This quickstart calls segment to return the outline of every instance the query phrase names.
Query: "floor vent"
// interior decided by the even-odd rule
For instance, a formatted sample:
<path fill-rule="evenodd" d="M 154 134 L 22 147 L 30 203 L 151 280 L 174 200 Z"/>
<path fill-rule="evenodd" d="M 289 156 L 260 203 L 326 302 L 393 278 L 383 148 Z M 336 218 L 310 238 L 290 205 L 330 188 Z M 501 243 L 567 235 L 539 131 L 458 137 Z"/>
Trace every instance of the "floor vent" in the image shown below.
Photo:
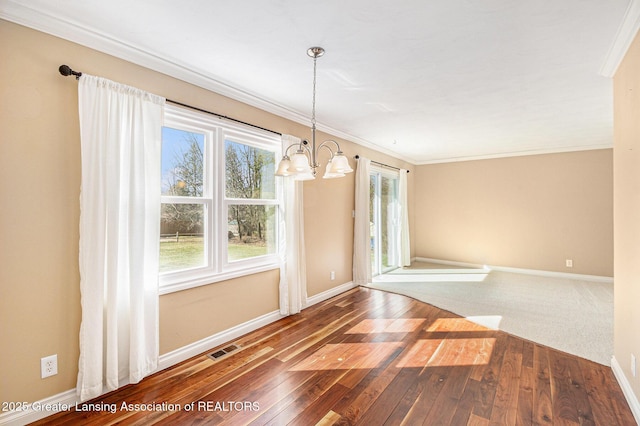
<path fill-rule="evenodd" d="M 235 345 L 231 345 L 212 353 L 207 355 L 212 359 L 216 360 L 235 351 L 239 349 L 239 346 Z"/>

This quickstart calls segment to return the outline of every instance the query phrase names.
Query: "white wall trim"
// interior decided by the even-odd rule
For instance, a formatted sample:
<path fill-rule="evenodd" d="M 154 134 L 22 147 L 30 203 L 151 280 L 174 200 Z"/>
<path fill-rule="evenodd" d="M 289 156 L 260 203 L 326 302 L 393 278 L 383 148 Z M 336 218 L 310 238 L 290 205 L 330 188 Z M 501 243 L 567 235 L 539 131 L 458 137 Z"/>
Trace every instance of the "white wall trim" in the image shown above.
<path fill-rule="evenodd" d="M 358 287 L 351 281 L 346 283 L 332 288 L 323 292 L 307 298 L 307 302 L 306 307 L 308 307 L 324 301 L 330 298 L 340 294 L 349 290 L 353 288 Z"/>
<path fill-rule="evenodd" d="M 48 14 L 12 0 L 5 0 L 0 11 L 0 18 L 70 41 L 178 79 L 271 113 L 300 124 L 309 126 L 309 117 L 302 112 L 293 110 L 270 100 L 261 98 L 252 93 L 215 78 L 204 69 L 186 68 L 176 61 L 161 56 L 160 52 L 149 52 L 142 48 L 128 44 L 121 40 L 98 32 L 78 22 L 69 21 L 53 14 Z M 393 157 L 413 165 L 422 165 L 512 157 L 605 149 L 613 148 L 613 144 L 604 144 L 528 151 L 500 153 L 478 156 L 448 158 L 420 161 L 407 157 L 370 141 L 318 122 L 318 130 Z M 632 0 L 625 16 L 625 20 L 618 32 L 618 39 L 627 41 L 614 43 L 609 54 L 613 59 L 622 48 L 614 47 L 621 43 L 624 49 L 622 57 L 633 38 L 627 34 L 640 26 L 640 0 Z M 90 72 L 79 68 L 78 71 Z"/>
<path fill-rule="evenodd" d="M 5 0 L 0 11 L 0 18 L 76 43 L 161 73 L 255 107 L 306 126 L 309 126 L 309 117 L 301 112 L 293 110 L 270 100 L 261 98 L 247 91 L 234 87 L 230 84 L 217 79 L 204 69 L 187 68 L 176 62 L 160 56 L 160 52 L 149 52 L 142 48 L 128 44 L 121 40 L 98 32 L 78 22 L 69 21 L 53 14 L 48 14 L 12 0 Z M 405 161 L 413 165 L 413 160 L 401 156 L 397 153 L 366 140 L 318 122 L 318 130 Z M 77 69 L 81 72 L 87 70 Z M 57 72 L 54 68 L 51 72 Z"/>
<path fill-rule="evenodd" d="M 600 74 L 606 77 L 612 78 L 615 74 L 618 68 L 640 28 L 640 0 L 631 0 L 625 13 L 623 20 L 618 29 L 617 33 L 606 57 L 605 61 L 600 70 Z"/>
<path fill-rule="evenodd" d="M 153 373 L 163 370 L 195 356 L 199 355 L 245 334 L 283 318 L 279 311 L 274 311 L 205 338 L 160 356 L 157 370 Z M 0 415 L 0 426 L 9 425 L 23 425 L 54 414 L 59 411 L 47 411 L 37 409 L 48 404 L 60 406 L 69 405 L 75 408 L 75 404 L 80 402 L 75 389 L 67 391 L 39 401 L 31 403 L 26 411 L 11 412 Z M 120 383 L 121 388 L 128 383 Z M 105 388 L 103 394 L 107 392 Z"/>
<path fill-rule="evenodd" d="M 168 368 L 190 358 L 201 354 L 250 332 L 285 317 L 278 311 L 274 311 L 215 334 L 172 351 L 160 356 L 159 361 L 158 371 Z"/>
<path fill-rule="evenodd" d="M 633 415 L 637 423 L 640 425 L 640 403 L 635 395 L 629 382 L 615 356 L 612 356 L 611 367 L 615 377 L 617 380 L 630 407 Z"/>
<path fill-rule="evenodd" d="M 446 265 L 462 267 L 473 268 L 483 268 L 487 265 L 473 264 L 474 263 L 461 262 L 445 260 L 431 258 L 417 257 L 413 257 L 412 261 L 432 263 Z"/>
<path fill-rule="evenodd" d="M 527 269 L 498 266 L 489 265 L 492 270 L 500 271 L 540 276 L 554 278 L 560 278 L 578 280 L 607 283 L 613 284 L 613 277 L 600 276 L 580 274 L 550 271 Z"/>
<path fill-rule="evenodd" d="M 464 267 L 477 268 L 488 268 L 492 270 L 506 272 L 540 276 L 555 278 L 559 278 L 579 280 L 608 283 L 613 283 L 613 277 L 580 274 L 560 272 L 539 270 L 489 265 L 481 265 L 469 263 L 449 261 L 429 258 L 415 257 L 416 261 L 426 262 Z"/>
<path fill-rule="evenodd" d="M 45 408 L 49 405 L 60 407 L 67 406 L 75 408 L 75 404 L 81 402 L 76 393 L 76 389 L 72 389 L 29 404 L 25 411 L 17 411 L 7 412 L 0 415 L 0 425 L 21 426 L 39 420 L 56 413 L 61 410 L 52 411 Z"/>
<path fill-rule="evenodd" d="M 160 356 L 158 371 L 168 368 L 192 357 L 196 356 L 250 332 L 260 328 L 285 317 L 278 311 L 274 311 L 251 320 L 198 341 L 192 343 Z M 352 282 L 348 282 L 306 299 L 306 306 L 308 307 L 321 302 L 351 289 L 355 287 Z"/>
<path fill-rule="evenodd" d="M 159 366 L 155 372 L 163 370 L 195 356 L 199 355 L 250 332 L 258 329 L 285 317 L 278 311 L 274 311 L 187 345 L 170 352 L 159 357 Z M 44 411 L 38 408 L 46 405 L 61 406 L 69 406 L 75 408 L 75 404 L 81 402 L 74 389 L 29 404 L 25 411 L 17 411 L 0 414 L 0 426 L 8 425 L 15 426 L 22 425 L 33 422 L 54 414 L 59 411 Z M 353 282 L 347 282 L 306 299 L 308 307 L 321 302 L 356 287 Z"/>
<path fill-rule="evenodd" d="M 422 165 L 426 165 L 461 162 L 486 160 L 537 155 L 554 154 L 568 153 L 595 150 L 613 149 L 613 143 L 608 143 L 606 144 L 602 144 L 582 146 L 577 146 L 571 147 L 534 150 L 510 152 L 483 155 L 463 157 L 456 157 L 419 161 L 413 161 L 413 164 L 418 166 Z"/>

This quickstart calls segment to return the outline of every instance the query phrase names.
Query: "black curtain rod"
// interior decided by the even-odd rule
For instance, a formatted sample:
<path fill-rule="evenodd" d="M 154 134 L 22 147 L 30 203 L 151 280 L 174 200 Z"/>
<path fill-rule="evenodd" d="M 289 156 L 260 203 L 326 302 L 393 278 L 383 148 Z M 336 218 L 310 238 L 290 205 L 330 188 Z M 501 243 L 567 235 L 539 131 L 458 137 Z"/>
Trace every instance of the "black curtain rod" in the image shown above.
<path fill-rule="evenodd" d="M 213 115 L 221 119 L 225 119 L 237 123 L 242 124 L 247 126 L 265 131 L 281 136 L 282 134 L 279 132 L 249 123 L 236 119 L 217 113 L 206 110 L 169 99 L 166 99 L 166 101 L 174 104 L 208 114 Z"/>
<path fill-rule="evenodd" d="M 262 127 L 233 118 L 217 113 L 206 110 L 176 101 L 170 99 L 166 99 L 167 102 L 184 107 L 208 114 L 216 116 L 216 117 L 234 122 L 265 131 L 282 136 L 280 132 L 275 131 Z M 67 65 L 60 65 L 59 70 L 60 74 L 64 76 L 68 76 L 72 75 L 76 77 L 78 81 L 83 72 L 77 72 L 73 70 Z"/>
<path fill-rule="evenodd" d="M 382 163 L 372 160 L 370 160 L 371 162 L 372 163 L 385 167 L 397 170 L 401 170 L 400 168 Z M 355 159 L 359 159 L 360 157 L 359 155 L 355 155 L 354 157 Z M 407 174 L 408 173 L 411 171 L 407 170 Z"/>

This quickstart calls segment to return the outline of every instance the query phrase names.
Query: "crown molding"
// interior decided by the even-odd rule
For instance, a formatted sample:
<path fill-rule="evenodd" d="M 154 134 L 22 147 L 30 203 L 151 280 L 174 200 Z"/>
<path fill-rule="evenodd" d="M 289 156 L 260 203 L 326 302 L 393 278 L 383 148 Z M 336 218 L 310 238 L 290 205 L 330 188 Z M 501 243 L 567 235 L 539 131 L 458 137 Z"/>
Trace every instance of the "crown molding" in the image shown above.
<path fill-rule="evenodd" d="M 613 144 L 600 144 L 598 145 L 579 146 L 573 147 L 559 148 L 539 150 L 531 150 L 525 151 L 500 153 L 476 156 L 449 158 L 431 160 L 419 161 L 415 162 L 415 165 L 425 165 L 447 163 L 470 161 L 485 160 L 503 158 L 538 155 L 551 154 L 586 151 L 590 150 L 613 149 Z"/>
<path fill-rule="evenodd" d="M 214 78 L 204 70 L 187 68 L 174 61 L 162 57 L 156 53 L 151 53 L 113 37 L 99 32 L 78 22 L 73 22 L 56 15 L 43 12 L 12 0 L 0 0 L 0 18 L 43 32 L 110 55 L 197 86 L 295 122 L 304 125 L 310 125 L 310 118 L 298 111 L 293 110 L 255 95 Z M 318 122 L 317 129 L 337 137 L 397 158 L 414 165 L 413 161 L 374 143 Z"/>
<path fill-rule="evenodd" d="M 198 86 L 222 95 L 277 114 L 283 117 L 299 122 L 308 121 L 302 114 L 256 96 L 213 78 L 203 70 L 195 69 L 189 69 L 175 62 L 144 50 L 113 37 L 99 32 L 80 23 L 67 20 L 59 16 L 42 12 L 11 0 L 1 0 L 0 17 L 9 21 L 61 38 L 110 55 Z"/>
<path fill-rule="evenodd" d="M 600 74 L 606 77 L 612 78 L 615 74 L 619 66 L 640 28 L 640 0 L 631 0 L 626 11 L 622 22 L 619 27 L 613 42 L 610 48 L 604 63 L 601 68 Z"/>
<path fill-rule="evenodd" d="M 156 53 L 151 53 L 111 36 L 101 33 L 78 22 L 72 22 L 54 14 L 45 13 L 14 0 L 0 0 L 0 18 L 67 40 L 186 82 L 303 125 L 310 125 L 309 117 L 301 113 L 255 95 L 214 78 L 204 70 L 187 68 L 172 60 L 162 57 Z M 322 123 L 317 123 L 317 129 L 330 135 L 376 151 L 413 165 L 420 165 L 488 159 L 529 155 L 611 148 L 610 145 L 565 148 L 536 151 L 514 152 L 476 156 L 437 159 L 421 161 L 407 157 L 387 148 Z M 631 0 L 622 23 L 601 72 L 604 75 L 613 75 L 640 26 L 640 0 Z"/>

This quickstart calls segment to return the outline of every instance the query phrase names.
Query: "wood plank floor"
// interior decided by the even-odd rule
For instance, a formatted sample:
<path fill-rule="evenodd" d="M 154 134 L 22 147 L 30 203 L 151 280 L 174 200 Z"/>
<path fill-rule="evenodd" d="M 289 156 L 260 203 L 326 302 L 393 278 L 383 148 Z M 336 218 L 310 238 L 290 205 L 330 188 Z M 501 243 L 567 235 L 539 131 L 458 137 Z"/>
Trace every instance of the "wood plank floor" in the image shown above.
<path fill-rule="evenodd" d="M 403 296 L 362 288 L 357 288 L 244 336 L 217 349 L 238 345 L 239 349 L 214 361 L 204 354 L 83 405 L 80 410 L 56 414 L 37 423 L 68 425 L 180 425 L 184 424 L 241 425 L 571 425 L 636 425 L 631 412 L 610 368 L 472 323 L 453 314 Z"/>

